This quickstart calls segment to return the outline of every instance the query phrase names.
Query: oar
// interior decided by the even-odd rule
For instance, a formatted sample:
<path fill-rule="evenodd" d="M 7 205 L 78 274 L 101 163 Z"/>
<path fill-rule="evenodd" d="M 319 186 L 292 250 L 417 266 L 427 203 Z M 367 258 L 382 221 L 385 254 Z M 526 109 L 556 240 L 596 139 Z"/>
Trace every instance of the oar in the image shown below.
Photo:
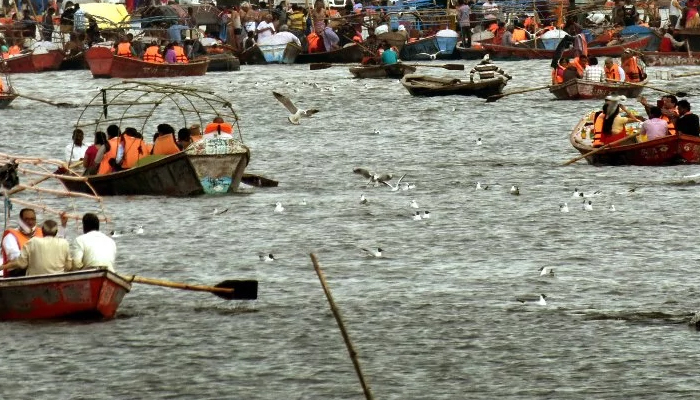
<path fill-rule="evenodd" d="M 641 134 L 641 129 L 640 131 L 632 135 L 627 136 L 616 141 L 609 143 L 594 150 L 584 154 L 576 157 L 562 164 L 564 166 L 571 164 L 581 159 L 585 158 L 589 156 L 597 153 L 601 151 L 615 146 L 633 138 L 635 138 Z"/>
<path fill-rule="evenodd" d="M 443 68 L 449 70 L 464 70 L 465 68 L 466 67 L 462 64 L 445 64 L 441 65 L 419 64 L 411 64 L 408 66 L 419 67 L 424 67 Z"/>
<path fill-rule="evenodd" d="M 192 291 L 202 291 L 209 292 L 221 298 L 228 300 L 252 300 L 257 299 L 258 280 L 226 280 L 214 286 L 194 285 L 182 283 L 149 278 L 134 275 L 132 276 L 123 276 L 122 278 L 130 282 L 132 282 Z"/>
<path fill-rule="evenodd" d="M 643 85 L 638 83 L 630 82 L 624 82 L 624 84 L 628 84 L 629 85 L 642 87 L 661 92 L 678 97 L 688 97 L 688 93 L 682 91 L 676 92 L 672 92 L 667 90 L 654 87 L 645 84 Z"/>
<path fill-rule="evenodd" d="M 489 96 L 486 101 L 487 102 L 494 102 L 502 98 L 510 95 L 523 93 L 541 90 L 547 89 L 553 86 L 551 85 L 546 85 L 548 86 L 536 87 L 538 88 L 533 88 L 505 93 L 494 95 Z"/>
<path fill-rule="evenodd" d="M 244 183 L 251 186 L 260 187 L 277 187 L 279 184 L 279 182 L 273 179 L 264 177 L 260 175 L 248 173 L 244 173 L 241 180 Z"/>
<path fill-rule="evenodd" d="M 72 104 L 64 102 L 55 102 L 48 100 L 34 97 L 18 93 L 14 93 L 21 97 L 31 100 L 37 101 L 55 106 L 60 107 L 77 107 L 77 105 Z"/>
<path fill-rule="evenodd" d="M 696 76 L 700 75 L 700 72 L 693 72 L 695 73 L 677 74 L 672 75 L 673 78 L 677 78 L 688 77 Z"/>

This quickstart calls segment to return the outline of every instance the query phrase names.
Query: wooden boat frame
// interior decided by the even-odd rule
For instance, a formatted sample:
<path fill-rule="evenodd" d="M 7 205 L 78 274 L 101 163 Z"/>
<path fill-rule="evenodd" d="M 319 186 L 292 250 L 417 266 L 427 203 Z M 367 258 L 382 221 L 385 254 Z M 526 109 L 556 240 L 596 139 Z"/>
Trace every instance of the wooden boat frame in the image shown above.
<path fill-rule="evenodd" d="M 548 90 L 558 99 L 564 100 L 585 99 L 603 99 L 609 95 L 623 95 L 629 98 L 635 98 L 640 95 L 648 81 L 646 80 L 634 84 L 630 84 L 625 82 L 598 82 L 581 79 L 575 79 L 558 85 L 553 86 Z"/>
<path fill-rule="evenodd" d="M 473 82 L 467 81 L 466 82 L 459 79 L 441 78 L 422 75 L 405 75 L 400 81 L 412 96 L 432 96 L 461 95 L 485 97 L 501 93 L 507 82 L 504 78 L 498 77 Z"/>

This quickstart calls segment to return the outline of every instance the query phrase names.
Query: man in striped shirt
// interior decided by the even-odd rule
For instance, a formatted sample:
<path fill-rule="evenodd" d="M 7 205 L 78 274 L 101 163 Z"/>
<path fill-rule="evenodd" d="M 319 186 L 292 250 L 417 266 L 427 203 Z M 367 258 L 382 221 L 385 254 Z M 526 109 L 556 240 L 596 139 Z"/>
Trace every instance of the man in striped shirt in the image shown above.
<path fill-rule="evenodd" d="M 598 82 L 605 82 L 605 74 L 603 68 L 598 65 L 598 61 L 596 57 L 592 57 L 589 59 L 589 63 L 584 70 L 583 79 Z"/>

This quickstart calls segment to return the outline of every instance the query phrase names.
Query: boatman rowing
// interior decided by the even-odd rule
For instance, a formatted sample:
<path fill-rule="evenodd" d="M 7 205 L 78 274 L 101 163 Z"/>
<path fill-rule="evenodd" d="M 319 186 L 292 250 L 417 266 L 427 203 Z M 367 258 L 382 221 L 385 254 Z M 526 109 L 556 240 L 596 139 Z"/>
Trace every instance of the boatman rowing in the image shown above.
<path fill-rule="evenodd" d="M 474 67 L 470 72 L 470 81 L 474 83 L 474 74 L 478 72 L 480 80 L 492 79 L 498 76 L 506 81 L 513 78 L 499 67 L 492 63 L 488 54 L 486 54 L 483 58 L 481 62 Z"/>

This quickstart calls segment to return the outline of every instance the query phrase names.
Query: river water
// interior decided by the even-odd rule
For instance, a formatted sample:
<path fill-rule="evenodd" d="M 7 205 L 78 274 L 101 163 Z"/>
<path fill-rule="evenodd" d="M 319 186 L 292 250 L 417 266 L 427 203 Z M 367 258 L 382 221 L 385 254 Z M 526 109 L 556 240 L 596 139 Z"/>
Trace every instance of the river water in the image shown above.
<path fill-rule="evenodd" d="M 700 336 L 685 323 L 698 307 L 697 230 L 698 186 L 682 177 L 700 172 L 697 166 L 653 168 L 588 166 L 582 161 L 564 168 L 559 164 L 577 155 L 567 138 L 582 113 L 598 107 L 600 101 L 560 102 L 544 91 L 511 96 L 490 104 L 472 97 L 414 98 L 395 80 L 352 80 L 344 67 L 309 72 L 307 65 L 243 67 L 241 71 L 184 79 L 187 85 L 210 88 L 231 100 L 240 115 L 244 141 L 253 150 L 249 170 L 281 181 L 278 188 L 247 188 L 244 195 L 183 198 L 122 197 L 105 199 L 106 211 L 116 219 L 110 229 L 127 230 L 142 224 L 146 234 L 117 237 L 119 272 L 194 283 L 213 284 L 226 279 L 258 279 L 259 301 L 229 303 L 214 296 L 135 284 L 113 321 L 94 323 L 56 322 L 1 323 L 3 379 L 1 399 L 189 399 L 361 399 L 361 388 L 308 255 L 316 252 L 377 399 L 551 399 L 695 398 L 700 380 L 696 372 Z M 1 113 L 0 152 L 60 158 L 82 108 L 61 109 L 19 98 Z M 83 105 L 100 89 L 119 80 L 93 80 L 88 71 L 14 75 L 13 83 L 20 93 Z M 501 62 L 514 77 L 506 91 L 548 84 L 548 61 Z M 393 192 L 387 187 L 370 187 L 352 171 L 355 166 L 392 174 L 416 185 L 415 189 Z M 303 108 L 319 108 L 321 112 L 296 127 L 287 122 L 285 108 L 272 97 L 272 89 L 286 93 Z M 652 85 L 695 93 L 700 90 L 691 78 L 669 81 L 656 78 Z M 591 199 L 594 211 L 582 211 L 581 199 L 571 198 L 574 190 L 603 193 Z M 414 198 L 432 218 L 414 222 L 409 204 Z M 548 305 L 520 304 L 515 297 L 547 294 Z M 385 257 L 378 259 L 364 256 L 361 248 L 382 247 Z M 418 72 L 464 77 L 463 73 L 426 68 Z M 539 277 L 538 267 L 554 267 L 555 277 Z M 259 262 L 259 253 L 274 253 L 275 262 Z M 519 185 L 520 196 L 509 195 L 510 185 Z M 213 208 L 228 208 L 229 212 L 213 217 Z M 284 213 L 273 213 L 277 201 L 285 205 Z M 490 190 L 475 190 L 476 181 Z M 558 210 L 567 201 L 570 213 Z M 358 203 L 362 193 L 370 203 Z"/>

